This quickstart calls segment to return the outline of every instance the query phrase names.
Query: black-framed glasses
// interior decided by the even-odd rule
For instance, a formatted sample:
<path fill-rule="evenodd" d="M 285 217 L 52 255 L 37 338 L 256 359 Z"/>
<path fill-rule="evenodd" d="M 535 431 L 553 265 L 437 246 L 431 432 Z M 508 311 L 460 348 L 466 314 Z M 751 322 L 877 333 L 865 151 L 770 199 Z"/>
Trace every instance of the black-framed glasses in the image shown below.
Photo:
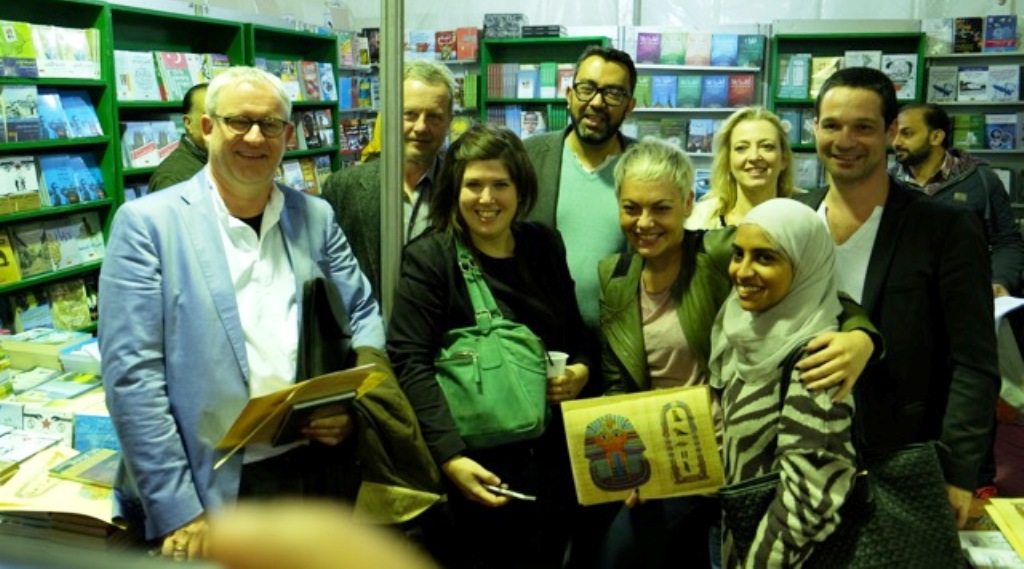
<path fill-rule="evenodd" d="M 590 102 L 599 92 L 605 104 L 609 106 L 617 106 L 623 104 L 630 95 L 629 91 L 621 88 L 612 86 L 604 87 L 599 87 L 592 82 L 587 81 L 583 81 L 574 84 L 572 88 L 577 98 L 582 102 Z"/>
<path fill-rule="evenodd" d="M 240 135 L 245 135 L 251 130 L 253 125 L 258 125 L 262 135 L 268 138 L 275 138 L 283 134 L 288 121 L 270 117 L 266 117 L 261 119 L 253 119 L 243 116 L 233 116 L 211 115 L 222 120 L 227 127 L 233 132 Z"/>

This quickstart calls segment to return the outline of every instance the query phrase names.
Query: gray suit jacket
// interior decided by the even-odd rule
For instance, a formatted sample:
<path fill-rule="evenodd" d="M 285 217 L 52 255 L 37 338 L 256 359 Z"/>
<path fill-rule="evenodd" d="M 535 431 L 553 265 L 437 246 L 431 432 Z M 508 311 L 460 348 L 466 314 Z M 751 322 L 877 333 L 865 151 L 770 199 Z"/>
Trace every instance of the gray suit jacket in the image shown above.
<path fill-rule="evenodd" d="M 381 277 L 381 240 L 380 223 L 381 201 L 381 183 L 380 160 L 375 160 L 363 165 L 343 169 L 330 175 L 323 186 L 321 196 L 329 202 L 358 262 L 359 266 L 370 281 L 375 298 L 380 299 Z"/>
<path fill-rule="evenodd" d="M 205 168 L 187 182 L 121 206 L 115 217 L 100 277 L 100 341 L 103 375 L 110 413 L 122 447 L 125 470 L 116 487 L 115 514 L 135 520 L 144 519 L 147 538 L 159 538 L 201 514 L 236 499 L 243 456 L 238 454 L 216 471 L 213 466 L 225 453 L 213 449 L 248 400 L 250 370 L 239 312 L 248 308 L 237 305 Z M 348 310 L 353 332 L 353 345 L 384 349 L 384 332 L 379 310 L 328 205 L 317 199 L 282 186 L 284 202 L 279 225 L 296 280 L 297 304 L 301 304 L 302 283 L 322 275 L 334 281 Z"/>
<path fill-rule="evenodd" d="M 566 136 L 571 132 L 571 126 L 560 132 L 554 132 L 529 138 L 524 141 L 525 148 L 537 175 L 538 181 L 538 193 L 537 200 L 532 211 L 528 217 L 529 220 L 539 222 L 556 229 L 558 194 L 561 175 L 563 147 Z M 623 150 L 636 143 L 635 139 L 624 136 L 619 132 L 618 136 Z"/>

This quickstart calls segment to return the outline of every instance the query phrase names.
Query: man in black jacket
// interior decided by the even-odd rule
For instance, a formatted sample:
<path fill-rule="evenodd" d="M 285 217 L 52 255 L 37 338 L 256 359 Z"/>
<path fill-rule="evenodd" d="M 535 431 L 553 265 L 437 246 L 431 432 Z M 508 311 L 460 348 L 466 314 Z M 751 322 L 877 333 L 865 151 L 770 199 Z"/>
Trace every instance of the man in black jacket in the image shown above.
<path fill-rule="evenodd" d="M 849 68 L 838 71 L 825 82 L 815 103 L 817 155 L 831 178 L 828 189 L 796 197 L 819 211 L 836 245 L 836 273 L 840 288 L 861 303 L 886 340 L 886 353 L 882 360 L 868 366 L 856 386 L 857 414 L 861 417 L 868 449 L 890 451 L 914 443 L 937 440 L 949 498 L 961 527 L 965 522 L 980 467 L 989 448 L 999 384 L 990 273 L 984 237 L 976 217 L 904 187 L 886 174 L 886 147 L 895 135 L 898 106 L 892 81 L 880 71 L 868 68 Z"/>

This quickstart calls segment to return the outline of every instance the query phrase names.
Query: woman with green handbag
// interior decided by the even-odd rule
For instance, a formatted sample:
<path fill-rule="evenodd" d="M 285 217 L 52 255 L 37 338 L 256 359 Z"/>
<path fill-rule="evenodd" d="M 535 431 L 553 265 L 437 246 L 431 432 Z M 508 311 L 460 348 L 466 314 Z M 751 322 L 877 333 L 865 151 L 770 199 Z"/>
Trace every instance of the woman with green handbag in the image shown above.
<path fill-rule="evenodd" d="M 470 128 L 449 148 L 431 200 L 432 230 L 406 247 L 389 330 L 388 351 L 398 379 L 417 413 L 430 452 L 447 477 L 457 554 L 444 562 L 455 567 L 560 567 L 569 535 L 575 498 L 558 403 L 576 397 L 587 382 L 589 362 L 584 359 L 584 330 L 560 235 L 551 229 L 522 221 L 536 200 L 537 179 L 519 137 L 506 128 L 481 123 Z M 570 354 L 564 373 L 548 379 L 543 361 L 546 349 Z M 531 414 L 530 406 L 540 403 L 540 416 L 523 427 L 493 427 L 492 423 Z"/>

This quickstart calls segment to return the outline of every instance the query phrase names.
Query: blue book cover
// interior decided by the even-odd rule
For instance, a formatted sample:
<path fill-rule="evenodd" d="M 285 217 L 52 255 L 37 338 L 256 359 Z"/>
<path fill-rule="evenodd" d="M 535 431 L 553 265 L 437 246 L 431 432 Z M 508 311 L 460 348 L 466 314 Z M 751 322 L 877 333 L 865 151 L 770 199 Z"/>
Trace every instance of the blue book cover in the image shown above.
<path fill-rule="evenodd" d="M 784 54 L 779 56 L 779 73 L 777 91 L 777 98 L 800 99 L 806 99 L 809 95 L 810 61 L 812 56 L 807 53 L 797 53 L 793 54 Z"/>
<path fill-rule="evenodd" d="M 6 122 L 6 142 L 22 142 L 39 140 L 41 135 L 40 130 L 40 120 L 38 108 L 38 91 L 36 85 L 3 85 L 0 94 L 0 104 L 2 104 L 4 117 Z"/>
<path fill-rule="evenodd" d="M 106 198 L 106 190 L 102 172 L 93 154 L 85 153 L 80 154 L 72 154 L 68 156 L 77 181 L 79 198 L 82 203 Z"/>
<path fill-rule="evenodd" d="M 73 444 L 73 449 L 83 452 L 98 448 L 105 448 L 119 451 L 121 447 L 111 420 L 108 414 L 96 412 L 79 412 L 74 415 Z"/>
<path fill-rule="evenodd" d="M 713 33 L 711 40 L 711 66 L 724 66 L 729 67 L 737 65 L 738 55 L 738 34 Z"/>
<path fill-rule="evenodd" d="M 700 107 L 709 108 L 720 108 L 728 106 L 728 93 L 729 75 L 704 75 L 702 78 L 701 103 Z"/>
<path fill-rule="evenodd" d="M 40 127 L 41 139 L 50 140 L 66 139 L 70 138 L 70 126 L 66 115 L 62 107 L 60 98 L 56 90 L 50 89 L 39 89 L 38 94 L 38 109 L 40 120 Z"/>
<path fill-rule="evenodd" d="M 781 107 L 776 109 L 776 112 L 784 129 L 788 135 L 790 144 L 799 144 L 801 136 L 801 109 L 796 107 Z"/>
<path fill-rule="evenodd" d="M 1013 52 L 1017 50 L 1017 15 L 989 15 L 985 17 L 984 30 L 984 37 L 982 51 L 987 52 Z"/>
<path fill-rule="evenodd" d="M 763 63 L 765 40 L 765 36 L 758 34 L 743 34 L 738 36 L 738 52 L 736 65 L 742 67 L 748 67 L 761 68 Z"/>
<path fill-rule="evenodd" d="M 713 119 L 693 119 L 689 121 L 686 148 L 687 152 L 710 153 L 712 149 L 713 131 Z"/>
<path fill-rule="evenodd" d="M 39 155 L 38 160 L 41 171 L 43 183 L 48 195 L 48 206 L 61 206 L 79 203 L 79 198 L 77 188 L 77 181 L 69 157 L 63 154 L 59 155 Z"/>
<path fill-rule="evenodd" d="M 652 77 L 651 98 L 651 108 L 677 108 L 677 77 L 666 75 L 666 76 L 656 75 Z"/>
<path fill-rule="evenodd" d="M 68 90 L 59 92 L 62 106 L 70 124 L 72 138 L 79 138 L 103 136 L 103 131 L 95 109 L 87 92 L 83 90 Z"/>

